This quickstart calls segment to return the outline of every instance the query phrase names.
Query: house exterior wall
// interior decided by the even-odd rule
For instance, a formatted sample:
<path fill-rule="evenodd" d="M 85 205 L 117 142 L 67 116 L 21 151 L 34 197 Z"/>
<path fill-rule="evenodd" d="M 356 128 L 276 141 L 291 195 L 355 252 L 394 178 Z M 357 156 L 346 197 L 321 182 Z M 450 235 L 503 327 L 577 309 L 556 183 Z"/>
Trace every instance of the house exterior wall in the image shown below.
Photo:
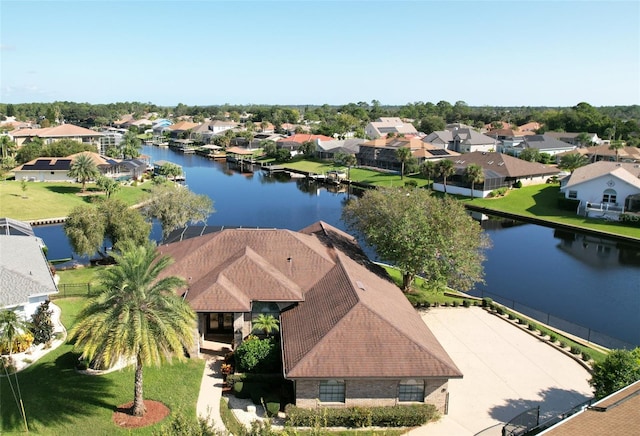
<path fill-rule="evenodd" d="M 564 192 L 566 198 L 570 198 L 570 191 L 576 191 L 576 199 L 580 200 L 582 204 L 587 203 L 601 203 L 604 191 L 608 189 L 613 189 L 616 193 L 616 203 L 621 206 L 624 205 L 625 200 L 628 196 L 640 193 L 640 189 L 616 177 L 608 175 L 604 175 L 574 186 L 561 188 Z M 613 182 L 612 186 L 609 185 Z"/>
<path fill-rule="evenodd" d="M 25 171 L 15 171 L 15 180 L 27 180 L 44 182 L 63 181 L 73 182 L 75 180 L 73 178 L 68 176 L 68 171 L 42 171 L 27 170 Z"/>
<path fill-rule="evenodd" d="M 449 194 L 463 195 L 463 196 L 471 197 L 471 189 L 463 187 L 447 184 L 446 192 Z M 483 191 L 476 187 L 473 192 L 473 198 L 486 198 L 491 191 Z M 444 192 L 444 183 L 437 183 L 433 182 L 433 190 L 440 192 Z"/>
<path fill-rule="evenodd" d="M 296 380 L 295 384 L 296 406 L 304 408 L 331 407 L 372 406 L 391 406 L 401 404 L 412 404 L 408 402 L 399 402 L 398 395 L 400 379 L 347 379 L 345 383 L 345 403 L 323 403 L 319 401 L 320 380 Z M 448 388 L 448 379 L 425 379 L 425 397 L 424 402 L 435 406 L 440 413 L 445 413 Z"/>

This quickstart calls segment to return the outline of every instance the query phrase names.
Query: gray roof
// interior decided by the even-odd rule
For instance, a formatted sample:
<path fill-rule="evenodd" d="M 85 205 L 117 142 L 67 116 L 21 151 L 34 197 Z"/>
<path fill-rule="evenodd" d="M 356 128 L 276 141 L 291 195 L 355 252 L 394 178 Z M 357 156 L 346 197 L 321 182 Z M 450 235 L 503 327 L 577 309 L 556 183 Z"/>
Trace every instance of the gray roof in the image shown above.
<path fill-rule="evenodd" d="M 567 182 L 562 188 L 563 190 L 594 179 L 604 176 L 609 176 L 622 180 L 640 190 L 640 165 L 633 163 L 622 163 L 603 161 L 599 161 L 594 163 L 575 169 Z"/>
<path fill-rule="evenodd" d="M 20 221 L 9 218 L 0 218 L 0 234 L 9 235 L 35 236 L 31 225 L 25 222 Z"/>
<path fill-rule="evenodd" d="M 58 292 L 54 279 L 41 247 L 42 242 L 39 238 L 30 236 L 6 235 L 0 235 L 0 307 L 10 307 L 27 303 L 30 297 L 34 297 L 53 294 Z"/>
<path fill-rule="evenodd" d="M 452 132 L 454 139 L 458 139 L 461 143 L 469 145 L 476 145 L 493 144 L 495 143 L 495 139 L 485 135 L 478 132 L 473 129 L 467 128 L 460 128 Z"/>
<path fill-rule="evenodd" d="M 546 134 L 541 135 L 531 135 L 525 136 L 523 142 L 517 147 L 526 148 L 532 148 L 540 150 L 557 149 L 571 149 L 575 148 L 575 146 L 565 142 L 561 141 L 550 136 Z"/>
<path fill-rule="evenodd" d="M 436 131 L 432 132 L 423 139 L 424 142 L 437 144 L 440 143 L 448 144 L 449 142 L 453 141 L 453 135 L 451 131 L 447 130 L 443 131 Z"/>
<path fill-rule="evenodd" d="M 324 151 L 330 151 L 336 152 L 341 151 L 347 153 L 358 153 L 361 144 L 367 141 L 366 139 L 360 138 L 352 138 L 350 139 L 341 140 L 325 141 L 318 141 L 318 147 Z"/>

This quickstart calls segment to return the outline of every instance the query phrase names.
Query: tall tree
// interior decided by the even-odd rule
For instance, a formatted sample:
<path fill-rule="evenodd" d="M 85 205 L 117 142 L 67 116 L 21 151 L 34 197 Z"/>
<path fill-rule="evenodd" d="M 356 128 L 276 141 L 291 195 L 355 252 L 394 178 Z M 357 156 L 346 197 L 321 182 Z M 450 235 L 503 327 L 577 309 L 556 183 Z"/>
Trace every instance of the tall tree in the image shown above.
<path fill-rule="evenodd" d="M 518 156 L 518 158 L 529 162 L 538 162 L 540 159 L 540 152 L 538 149 L 532 148 L 524 148 L 526 149 L 522 150 Z"/>
<path fill-rule="evenodd" d="M 161 166 L 159 170 L 160 174 L 166 177 L 171 177 L 175 183 L 177 177 L 182 175 L 183 172 L 181 167 L 176 164 L 168 162 Z"/>
<path fill-rule="evenodd" d="M 121 184 L 117 181 L 111 178 L 101 175 L 96 178 L 96 186 L 100 189 L 105 192 L 106 198 L 110 198 L 113 193 L 117 192 L 121 188 Z"/>
<path fill-rule="evenodd" d="M 150 218 L 155 218 L 159 220 L 162 226 L 164 238 L 168 236 L 170 232 L 179 227 L 183 227 L 190 222 L 206 221 L 207 217 L 214 212 L 212 199 L 205 195 L 198 195 L 188 190 L 186 187 L 174 185 L 170 186 L 166 185 L 160 185 L 152 188 L 151 196 L 143 208 L 143 213 Z"/>
<path fill-rule="evenodd" d="M 446 285 L 460 289 L 470 289 L 474 283 L 482 282 L 483 272 L 482 262 L 484 258 L 483 250 L 489 246 L 489 241 L 478 224 L 469 217 L 461 203 L 447 197 L 440 199 L 421 189 L 396 188 L 392 189 L 369 190 L 359 199 L 355 199 L 347 203 L 343 209 L 342 217 L 348 228 L 360 234 L 368 245 L 374 247 L 378 256 L 383 260 L 391 262 L 400 269 L 403 275 L 403 290 L 408 291 L 416 275 L 421 274 L 435 287 L 440 288 Z"/>
<path fill-rule="evenodd" d="M 16 143 L 12 141 L 8 135 L 0 135 L 0 141 L 1 153 L 2 153 L 1 157 L 4 159 L 10 157 L 12 157 L 15 152 L 17 148 Z"/>
<path fill-rule="evenodd" d="M 437 169 L 437 174 L 443 179 L 444 191 L 445 195 L 447 192 L 447 179 L 455 173 L 455 168 L 452 160 L 447 159 L 443 159 L 438 161 L 436 169 Z"/>
<path fill-rule="evenodd" d="M 405 165 L 413 156 L 410 148 L 408 147 L 401 147 L 396 150 L 395 154 L 396 158 L 401 164 L 401 180 L 403 179 L 405 170 Z"/>
<path fill-rule="evenodd" d="M 579 153 L 569 153 L 561 156 L 558 168 L 570 171 L 572 173 L 578 168 L 587 165 L 589 162 L 589 158 L 586 156 Z"/>
<path fill-rule="evenodd" d="M 481 166 L 477 164 L 469 164 L 465 170 L 465 177 L 467 181 L 471 183 L 471 198 L 474 199 L 474 188 L 476 183 L 482 183 L 484 180 L 484 174 L 483 170 Z"/>
<path fill-rule="evenodd" d="M 175 291 L 185 284 L 184 280 L 173 276 L 158 279 L 161 273 L 172 261 L 168 256 L 161 257 L 151 242 L 143 245 L 126 244 L 121 254 L 115 254 L 116 266 L 102 271 L 101 278 L 103 292 L 91 299 L 78 315 L 78 320 L 72 332 L 75 346 L 83 350 L 83 357 L 102 367 L 110 367 L 120 360 L 135 360 L 134 400 L 131 413 L 135 416 L 142 416 L 145 412 L 143 390 L 143 366 L 153 364 L 157 365 L 175 355 L 180 360 L 184 359 L 184 349 L 193 345 L 196 314 Z"/>
<path fill-rule="evenodd" d="M 633 350 L 612 350 L 603 361 L 594 363 L 592 378 L 589 382 L 594 389 L 595 398 L 600 399 L 640 379 L 640 347 Z"/>
<path fill-rule="evenodd" d="M 121 154 L 123 158 L 136 158 L 140 156 L 141 140 L 138 138 L 136 133 L 130 130 L 126 132 L 123 138 L 121 145 Z"/>
<path fill-rule="evenodd" d="M 83 153 L 75 157 L 71 164 L 68 175 L 75 178 L 82 183 L 82 187 L 81 191 L 84 193 L 87 181 L 96 178 L 100 174 L 95 163 L 89 154 Z"/>

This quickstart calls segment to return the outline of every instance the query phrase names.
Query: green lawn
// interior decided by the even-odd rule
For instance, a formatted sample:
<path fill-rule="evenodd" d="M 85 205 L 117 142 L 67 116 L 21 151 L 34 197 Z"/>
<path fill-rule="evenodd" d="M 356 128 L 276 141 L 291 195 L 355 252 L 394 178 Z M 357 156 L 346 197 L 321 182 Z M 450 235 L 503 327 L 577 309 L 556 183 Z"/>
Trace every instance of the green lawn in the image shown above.
<path fill-rule="evenodd" d="M 472 199 L 459 197 L 464 203 L 478 206 L 494 210 L 501 211 L 544 220 L 553 223 L 559 223 L 612 234 L 632 237 L 640 239 L 640 227 L 627 224 L 577 216 L 574 211 L 562 210 L 557 208 L 557 201 L 559 190 L 559 185 L 535 185 L 516 189 L 510 190 L 506 196 L 500 198 Z"/>
<path fill-rule="evenodd" d="M 77 373 L 74 369 L 79 354 L 67 342 L 18 374 L 18 381 L 30 432 L 45 435 L 119 435 L 132 434 L 149 435 L 166 421 L 147 428 L 134 431 L 121 429 L 112 423 L 112 413 L 117 406 L 133 400 L 134 370 L 130 368 L 100 376 L 88 376 Z M 162 401 L 174 412 L 180 410 L 187 416 L 194 416 L 205 360 L 191 359 L 184 363 L 164 364 L 160 367 L 147 367 L 144 372 L 144 398 Z M 6 378 L 2 378 L 0 388 L 2 407 L 0 411 L 0 433 L 5 434 L 25 433 L 21 416 Z M 62 308 L 63 322 L 67 328 L 71 327 L 76 315 L 84 303 L 84 298 L 58 299 L 55 303 Z M 15 378 L 11 375 L 11 381 L 15 387 Z"/>
<path fill-rule="evenodd" d="M 1 181 L 0 186 L 0 216 L 21 220 L 30 220 L 62 217 L 67 216 L 72 209 L 77 206 L 91 203 L 94 198 L 104 198 L 104 195 L 93 191 L 96 187 L 88 183 L 86 195 L 80 195 L 81 185 L 77 183 L 53 182 L 28 182 L 26 191 L 22 191 L 20 181 Z M 148 182 L 137 186 L 124 186 L 112 197 L 120 199 L 130 205 L 136 204 L 148 193 L 152 184 Z"/>

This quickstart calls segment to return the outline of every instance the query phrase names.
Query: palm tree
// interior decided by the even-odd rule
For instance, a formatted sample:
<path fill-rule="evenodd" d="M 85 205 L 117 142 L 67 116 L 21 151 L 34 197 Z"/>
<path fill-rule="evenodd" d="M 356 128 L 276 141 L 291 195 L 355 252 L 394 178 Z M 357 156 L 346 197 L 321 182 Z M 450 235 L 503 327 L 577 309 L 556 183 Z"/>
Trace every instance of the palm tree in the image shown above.
<path fill-rule="evenodd" d="M 619 150 L 623 148 L 624 148 L 625 144 L 624 141 L 620 140 L 612 140 L 609 146 L 609 150 L 615 150 L 616 160 L 617 163 L 619 159 Z"/>
<path fill-rule="evenodd" d="M 132 158 L 136 158 L 140 156 L 140 152 L 141 140 L 138 138 L 136 133 L 132 131 L 127 131 L 123 137 L 123 141 L 121 145 L 121 149 L 122 157 L 126 159 L 127 157 Z"/>
<path fill-rule="evenodd" d="M 18 337 L 28 331 L 31 324 L 19 316 L 15 311 L 7 309 L 0 311 L 0 349 L 7 349 L 10 356 L 12 353 L 15 342 Z"/>
<path fill-rule="evenodd" d="M 186 302 L 176 294 L 176 290 L 185 284 L 184 280 L 174 276 L 157 279 L 163 270 L 172 262 L 168 256 L 160 257 L 152 241 L 140 247 L 129 241 L 123 244 L 121 253 L 113 255 L 116 265 L 104 271 L 100 277 L 103 289 L 99 295 L 91 299 L 78 316 L 78 321 L 72 332 L 76 346 L 83 349 L 83 357 L 103 367 L 110 367 L 120 360 L 136 359 L 134 400 L 132 410 L 133 416 L 142 416 L 145 412 L 143 400 L 143 365 L 158 364 L 163 360 L 170 360 L 172 355 L 184 360 L 184 349 L 191 346 L 194 340 L 195 314 Z"/>
<path fill-rule="evenodd" d="M 409 161 L 412 157 L 412 153 L 410 148 L 406 147 L 401 147 L 397 149 L 395 153 L 396 157 L 401 164 L 401 179 L 402 181 L 404 175 L 405 163 Z"/>
<path fill-rule="evenodd" d="M 351 167 L 356 165 L 357 163 L 357 159 L 355 155 L 353 154 L 345 154 L 342 163 L 344 165 L 347 167 L 347 178 L 350 182 L 350 171 Z"/>
<path fill-rule="evenodd" d="M 438 162 L 437 167 L 437 174 L 443 178 L 444 189 L 444 193 L 447 194 L 446 186 L 447 178 L 454 174 L 455 174 L 455 169 L 454 165 L 452 161 L 447 159 L 443 159 Z"/>
<path fill-rule="evenodd" d="M 420 169 L 420 171 L 422 175 L 426 177 L 428 181 L 428 186 L 430 190 L 432 187 L 432 178 L 436 173 L 437 167 L 436 169 L 436 164 L 434 161 L 430 160 L 426 160 L 421 164 Z"/>
<path fill-rule="evenodd" d="M 5 159 L 12 156 L 17 147 L 15 143 L 11 139 L 8 135 L 0 135 L 0 146 L 2 154 L 2 158 Z"/>
<path fill-rule="evenodd" d="M 255 329 L 264 331 L 268 337 L 272 331 L 279 331 L 279 321 L 272 315 L 259 314 L 252 322 L 253 328 Z"/>
<path fill-rule="evenodd" d="M 82 192 L 84 192 L 87 181 L 98 176 L 99 172 L 95 163 L 89 154 L 82 153 L 75 158 L 71 164 L 68 174 L 70 177 L 74 177 L 82 183 Z"/>
<path fill-rule="evenodd" d="M 562 156 L 558 165 L 559 169 L 569 170 L 572 174 L 575 169 L 587 165 L 589 162 L 589 158 L 586 156 L 579 153 L 571 153 Z"/>
<path fill-rule="evenodd" d="M 471 198 L 474 199 L 474 188 L 476 183 L 482 183 L 484 180 L 484 175 L 483 170 L 481 166 L 477 164 L 469 164 L 465 170 L 465 177 L 471 184 Z"/>

